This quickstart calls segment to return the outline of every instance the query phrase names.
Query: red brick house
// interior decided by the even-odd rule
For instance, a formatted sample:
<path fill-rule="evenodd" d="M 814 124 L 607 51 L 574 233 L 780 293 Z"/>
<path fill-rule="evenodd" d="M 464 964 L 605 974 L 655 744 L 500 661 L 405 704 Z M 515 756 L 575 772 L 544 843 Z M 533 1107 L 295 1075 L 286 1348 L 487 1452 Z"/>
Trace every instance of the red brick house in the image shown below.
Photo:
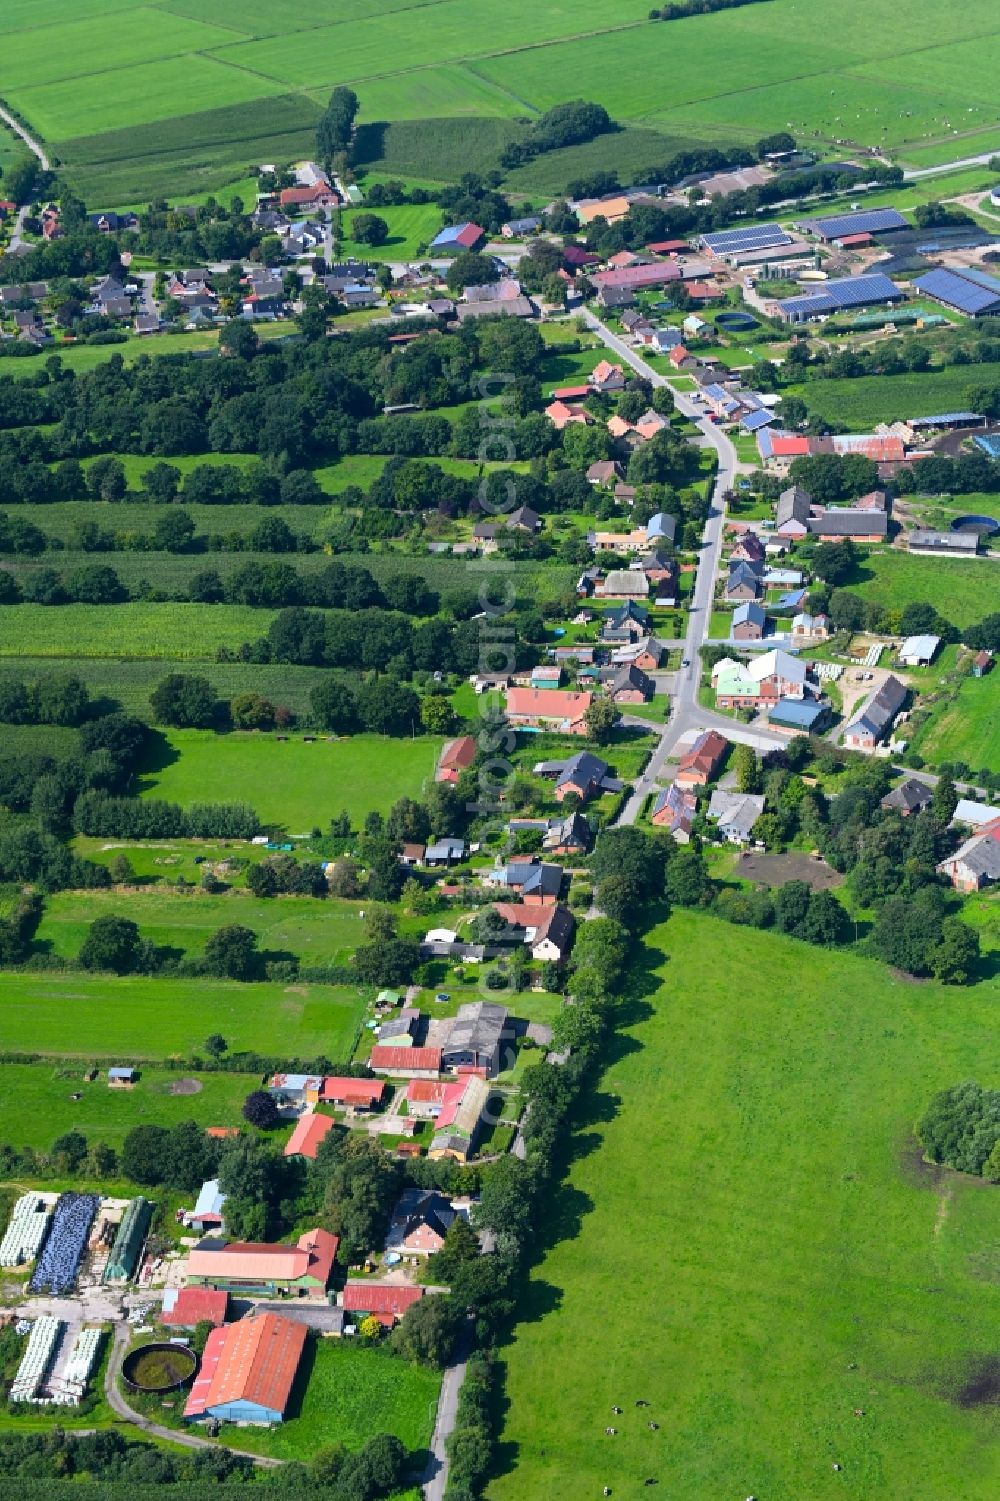
<path fill-rule="evenodd" d="M 728 743 L 718 731 L 711 730 L 702 734 L 680 759 L 674 782 L 681 787 L 704 786 L 715 776 L 726 752 Z"/>

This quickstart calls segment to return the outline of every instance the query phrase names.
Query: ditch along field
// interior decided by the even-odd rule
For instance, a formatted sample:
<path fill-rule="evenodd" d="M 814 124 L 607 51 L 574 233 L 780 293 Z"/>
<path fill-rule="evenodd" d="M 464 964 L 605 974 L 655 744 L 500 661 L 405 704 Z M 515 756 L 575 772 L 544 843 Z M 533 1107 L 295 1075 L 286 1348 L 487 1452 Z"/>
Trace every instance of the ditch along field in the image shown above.
<path fill-rule="evenodd" d="M 782 1501 L 848 1496 L 861 1501 L 991 1501 L 1000 1485 L 998 1385 L 1000 1190 L 924 1165 L 911 1130 L 932 1091 L 967 1077 L 995 1087 L 1000 1079 L 995 1016 L 1000 989 L 995 976 L 966 991 L 898 980 L 871 960 L 809 948 L 777 935 L 729 927 L 709 916 L 678 912 L 648 936 L 623 1003 L 625 1024 L 578 1129 L 568 1178 L 552 1199 L 548 1249 L 531 1276 L 515 1337 L 506 1349 L 505 1418 L 489 1501 L 528 1496 L 564 1501 L 599 1495 L 606 1484 L 623 1501 L 644 1495 L 647 1478 L 674 1501 L 750 1496 Z"/>
<path fill-rule="evenodd" d="M 662 159 L 679 140 L 749 140 L 780 127 L 824 145 L 838 140 L 910 153 L 970 154 L 1000 145 L 994 74 L 1000 48 L 1000 19 L 991 0 L 970 0 L 942 26 L 939 0 L 912 0 L 903 29 L 893 0 L 843 0 L 835 37 L 826 34 L 823 0 L 784 0 L 664 23 L 650 22 L 644 0 L 621 0 L 611 11 L 598 0 L 573 5 L 512 0 L 502 10 L 482 0 L 470 7 L 459 0 L 319 0 L 312 6 L 189 0 L 10 1 L 0 24 L 0 94 L 52 148 L 91 207 L 104 207 L 220 187 L 245 176 L 248 162 L 299 158 L 312 150 L 316 120 L 333 84 L 352 84 L 362 100 L 361 124 L 412 120 L 421 126 L 423 158 L 412 162 L 413 174 L 440 181 L 457 176 L 455 162 L 483 167 L 525 129 L 519 122 L 572 95 L 600 100 L 619 119 L 651 136 L 646 163 Z M 532 186 L 547 192 L 582 170 L 563 158 L 544 181 L 544 165 L 533 174 Z M 380 165 L 383 131 L 371 128 L 362 139 L 370 166 Z"/>

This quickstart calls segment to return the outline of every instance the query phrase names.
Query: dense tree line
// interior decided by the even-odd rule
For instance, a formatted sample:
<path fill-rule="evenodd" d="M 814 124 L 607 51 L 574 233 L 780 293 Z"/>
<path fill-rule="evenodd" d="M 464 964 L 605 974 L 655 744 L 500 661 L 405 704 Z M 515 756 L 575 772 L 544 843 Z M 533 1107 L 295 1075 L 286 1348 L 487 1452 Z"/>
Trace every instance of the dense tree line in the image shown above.
<path fill-rule="evenodd" d="M 500 156 L 500 164 L 506 170 L 511 170 L 531 160 L 539 154 L 585 142 L 616 128 L 604 106 L 581 100 L 576 100 L 557 105 L 533 120 L 525 136 L 505 147 Z"/>
<path fill-rule="evenodd" d="M 1000 1091 L 983 1088 L 972 1080 L 935 1093 L 917 1126 L 917 1136 L 931 1161 L 945 1164 L 959 1171 L 982 1176 L 992 1182 L 1000 1182 Z"/>
<path fill-rule="evenodd" d="M 61 726 L 77 726 L 87 719 L 92 709 L 86 685 L 75 674 L 49 673 L 30 679 L 0 678 L 0 722 L 11 724 L 49 724 Z"/>

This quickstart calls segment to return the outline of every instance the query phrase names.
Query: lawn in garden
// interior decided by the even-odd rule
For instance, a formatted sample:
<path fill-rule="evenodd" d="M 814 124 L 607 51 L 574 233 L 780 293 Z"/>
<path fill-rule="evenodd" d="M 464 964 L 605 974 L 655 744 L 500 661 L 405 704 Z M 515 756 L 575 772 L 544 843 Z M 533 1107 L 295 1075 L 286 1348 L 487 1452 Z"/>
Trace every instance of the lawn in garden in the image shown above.
<path fill-rule="evenodd" d="M 58 892 L 46 897 L 44 916 L 35 937 L 35 949 L 76 959 L 92 922 L 109 913 L 136 922 L 144 938 L 189 958 L 201 953 L 209 937 L 221 927 L 235 923 L 250 927 L 258 936 L 260 949 L 275 956 L 292 954 L 308 965 L 346 963 L 363 936 L 363 923 L 356 903 L 304 897 L 256 898 L 243 889 L 213 896 L 198 889 L 188 891 L 130 889 Z"/>
<path fill-rule="evenodd" d="M 286 740 L 253 732 L 218 735 L 210 731 L 170 730 L 159 737 L 147 763 L 140 770 L 140 792 L 188 806 L 195 802 L 240 801 L 252 804 L 263 821 L 280 825 L 292 834 L 307 833 L 315 826 L 325 828 L 334 814 L 345 809 L 357 826 L 373 808 L 385 813 L 400 796 L 417 797 L 433 775 L 442 740 L 431 736 L 396 740 L 367 734 L 336 740 L 321 737 L 308 742 L 297 732 Z"/>
<path fill-rule="evenodd" d="M 420 205 L 405 205 L 356 210 L 343 214 L 344 234 L 337 246 L 338 256 L 344 259 L 401 261 L 414 259 L 436 235 L 442 224 L 442 211 L 436 203 Z M 374 212 L 389 225 L 389 237 L 383 244 L 373 247 L 352 238 L 351 228 L 357 212 Z"/>
<path fill-rule="evenodd" d="M 114 977 L 101 974 L 19 971 L 0 975 L 0 1050 L 86 1058 L 162 1058 L 175 1055 L 188 1056 L 202 1049 L 207 1035 L 217 1032 L 225 1037 L 231 1051 L 253 1050 L 284 1058 L 312 1058 L 322 1054 L 338 1063 L 349 1059 L 365 1004 L 359 992 L 349 987 L 274 983 L 242 984 L 203 977 Z"/>
<path fill-rule="evenodd" d="M 32 1064 L 0 1064 L 0 1142 L 47 1151 L 61 1134 L 74 1129 L 81 1132 L 92 1144 L 101 1141 L 118 1148 L 132 1126 L 150 1124 L 169 1126 L 189 1119 L 205 1125 L 245 1126 L 240 1112 L 247 1094 L 260 1085 L 260 1075 L 223 1072 L 192 1074 L 155 1068 L 142 1068 L 138 1082 L 130 1089 L 109 1088 L 104 1068 L 92 1082 L 85 1079 L 82 1064 L 45 1062 Z"/>
<path fill-rule="evenodd" d="M 1000 1429 L 992 1376 L 1000 1333 L 1000 1307 L 990 1293 L 999 1273 L 1000 1191 L 923 1164 L 911 1129 L 933 1091 L 967 1077 L 1000 1084 L 996 978 L 964 991 L 901 980 L 874 962 L 683 911 L 654 929 L 636 959 L 603 1075 L 581 1111 L 567 1180 L 552 1197 L 543 1255 L 531 1275 L 506 1363 L 505 1413 L 490 1501 L 529 1496 L 568 1501 L 603 1491 L 636 1501 L 650 1477 L 675 1501 L 750 1496 L 787 1501 L 826 1497 L 990 1501 L 1000 1483 Z"/>

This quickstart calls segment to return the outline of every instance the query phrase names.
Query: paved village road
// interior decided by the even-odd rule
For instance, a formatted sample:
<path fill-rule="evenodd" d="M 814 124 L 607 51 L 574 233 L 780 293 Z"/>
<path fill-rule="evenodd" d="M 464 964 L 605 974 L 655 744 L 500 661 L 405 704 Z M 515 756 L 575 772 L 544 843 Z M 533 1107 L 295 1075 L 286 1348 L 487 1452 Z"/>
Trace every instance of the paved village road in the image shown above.
<path fill-rule="evenodd" d="M 717 451 L 718 467 L 710 511 L 705 526 L 682 657 L 688 663 L 677 671 L 671 713 L 665 725 L 656 727 L 661 739 L 621 811 L 617 823 L 634 824 L 643 803 L 681 739 L 699 729 L 715 727 L 732 739 L 744 740 L 765 752 L 787 743 L 782 736 L 747 728 L 697 703 L 701 669 L 699 653 L 708 636 L 716 576 L 719 568 L 725 517 L 724 495 L 735 483 L 736 474 L 749 466 L 742 465 L 731 440 L 684 392 L 673 391 L 675 406 L 695 423 L 705 443 Z M 647 363 L 627 344 L 589 311 L 584 314 L 588 326 L 616 356 L 655 387 L 668 385 L 666 378 Z M 641 716 L 628 717 L 625 722 L 641 722 Z"/>

